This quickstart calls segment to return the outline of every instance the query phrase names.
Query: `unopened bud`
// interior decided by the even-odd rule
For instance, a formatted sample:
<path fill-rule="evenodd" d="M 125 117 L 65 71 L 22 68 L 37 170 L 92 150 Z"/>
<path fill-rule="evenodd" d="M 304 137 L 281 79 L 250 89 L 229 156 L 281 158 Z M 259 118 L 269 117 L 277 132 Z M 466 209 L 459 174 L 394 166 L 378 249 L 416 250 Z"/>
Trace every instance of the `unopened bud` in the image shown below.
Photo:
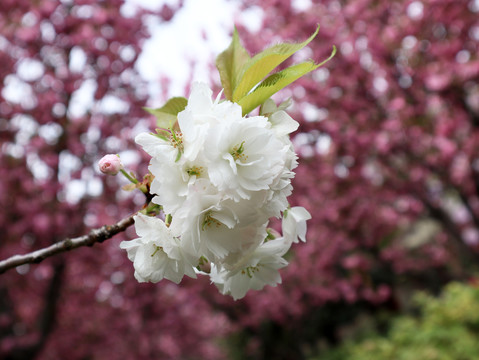
<path fill-rule="evenodd" d="M 99 162 L 99 168 L 102 173 L 109 175 L 116 175 L 123 167 L 121 163 L 121 161 L 118 155 L 112 154 L 108 154 L 103 157 Z"/>

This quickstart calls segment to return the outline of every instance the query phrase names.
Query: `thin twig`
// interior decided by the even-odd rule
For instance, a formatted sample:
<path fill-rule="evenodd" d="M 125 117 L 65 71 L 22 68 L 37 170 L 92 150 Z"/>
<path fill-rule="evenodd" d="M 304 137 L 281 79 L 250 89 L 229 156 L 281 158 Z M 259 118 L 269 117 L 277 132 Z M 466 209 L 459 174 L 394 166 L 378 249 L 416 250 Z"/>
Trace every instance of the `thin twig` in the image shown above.
<path fill-rule="evenodd" d="M 49 246 L 23 255 L 15 255 L 0 262 L 0 274 L 1 274 L 8 270 L 24 264 L 34 263 L 38 263 L 44 260 L 45 258 L 83 246 L 91 246 L 96 243 L 100 243 L 125 230 L 134 223 L 133 217 L 137 214 L 133 214 L 128 217 L 119 221 L 113 225 L 106 225 L 100 228 L 92 230 L 89 234 L 74 238 L 67 238 Z"/>

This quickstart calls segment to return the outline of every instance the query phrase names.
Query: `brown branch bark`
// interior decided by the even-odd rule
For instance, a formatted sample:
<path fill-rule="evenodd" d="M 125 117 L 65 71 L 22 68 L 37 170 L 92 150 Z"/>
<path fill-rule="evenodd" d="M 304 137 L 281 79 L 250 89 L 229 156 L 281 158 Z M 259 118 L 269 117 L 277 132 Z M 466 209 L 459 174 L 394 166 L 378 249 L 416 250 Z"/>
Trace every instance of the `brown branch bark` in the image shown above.
<path fill-rule="evenodd" d="M 92 246 L 96 243 L 100 243 L 125 230 L 134 223 L 134 219 L 133 219 L 136 213 L 127 217 L 112 225 L 106 225 L 100 228 L 92 230 L 89 234 L 70 239 L 70 238 L 65 239 L 49 246 L 23 255 L 15 255 L 0 262 L 0 274 L 18 266 L 31 263 L 38 263 L 51 256 L 84 246 Z"/>

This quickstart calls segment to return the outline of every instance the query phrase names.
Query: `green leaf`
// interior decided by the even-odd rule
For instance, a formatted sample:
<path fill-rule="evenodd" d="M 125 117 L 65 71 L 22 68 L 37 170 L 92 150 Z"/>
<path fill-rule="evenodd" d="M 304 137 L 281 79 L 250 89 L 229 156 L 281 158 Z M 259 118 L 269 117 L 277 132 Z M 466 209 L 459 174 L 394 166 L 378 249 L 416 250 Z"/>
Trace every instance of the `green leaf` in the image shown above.
<path fill-rule="evenodd" d="M 174 97 L 169 99 L 166 104 L 162 107 L 157 109 L 145 108 L 143 109 L 145 110 L 157 118 L 157 126 L 164 129 L 171 129 L 175 123 L 177 119 L 177 114 L 185 109 L 187 103 L 187 99 L 183 97 Z"/>
<path fill-rule="evenodd" d="M 273 46 L 263 51 L 256 55 L 245 64 L 239 83 L 234 89 L 232 99 L 233 102 L 237 102 L 247 95 L 250 90 L 268 75 L 273 70 L 280 64 L 288 58 L 311 42 L 318 33 L 319 29 L 319 24 L 316 30 L 306 41 L 299 43 L 281 43 Z"/>
<path fill-rule="evenodd" d="M 251 59 L 248 53 L 241 44 L 236 28 L 234 29 L 232 41 L 228 48 L 219 55 L 216 60 L 216 66 L 219 72 L 222 86 L 223 86 L 225 98 L 232 101 L 232 95 L 239 79 L 239 77 L 245 64 Z"/>
<path fill-rule="evenodd" d="M 311 61 L 309 62 L 305 62 L 291 66 L 279 72 L 272 74 L 263 81 L 250 93 L 239 100 L 238 103 L 242 108 L 244 116 L 258 106 L 262 104 L 274 94 L 302 76 L 318 68 L 331 59 L 336 54 L 336 48 L 333 46 L 333 51 L 329 57 L 318 65 Z"/>

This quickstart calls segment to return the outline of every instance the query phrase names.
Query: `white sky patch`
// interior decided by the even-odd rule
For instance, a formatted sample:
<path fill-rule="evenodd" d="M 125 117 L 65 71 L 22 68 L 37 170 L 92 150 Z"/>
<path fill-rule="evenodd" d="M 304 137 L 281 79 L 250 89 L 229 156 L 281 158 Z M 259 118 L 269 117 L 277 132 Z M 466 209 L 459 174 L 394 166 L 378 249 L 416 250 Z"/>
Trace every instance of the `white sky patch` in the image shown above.
<path fill-rule="evenodd" d="M 107 95 L 101 100 L 100 105 L 101 111 L 106 114 L 122 113 L 126 113 L 129 109 L 130 107 L 128 103 L 121 99 L 113 95 Z"/>
<path fill-rule="evenodd" d="M 40 78 L 44 73 L 44 65 L 40 61 L 32 59 L 25 58 L 20 61 L 17 67 L 20 78 L 25 81 L 34 81 Z"/>
<path fill-rule="evenodd" d="M 292 140 L 292 142 L 298 154 L 303 157 L 310 157 L 314 155 L 315 150 L 312 144 L 315 140 L 313 135 L 308 133 L 297 133 Z"/>
<path fill-rule="evenodd" d="M 93 79 L 89 79 L 84 81 L 80 87 L 80 88 L 75 91 L 72 96 L 71 103 L 68 110 L 70 114 L 69 115 L 73 117 L 79 117 L 84 116 L 91 107 L 93 103 L 94 93 L 97 87 L 96 81 Z"/>
<path fill-rule="evenodd" d="M 293 0 L 292 2 L 292 6 L 293 10 L 297 12 L 301 12 L 306 10 L 310 8 L 312 4 L 311 0 Z"/>
<path fill-rule="evenodd" d="M 10 126 L 17 131 L 15 136 L 15 140 L 16 144 L 23 146 L 27 145 L 29 143 L 30 139 L 35 133 L 37 131 L 38 125 L 32 117 L 25 115 L 18 114 L 13 116 L 10 122 Z"/>
<path fill-rule="evenodd" d="M 3 143 L 1 147 L 0 148 L 1 152 L 8 155 L 18 159 L 24 156 L 25 152 L 24 147 L 18 144 L 8 143 Z"/>
<path fill-rule="evenodd" d="M 417 39 L 416 37 L 412 35 L 407 35 L 409 36 L 404 37 L 401 44 L 404 49 L 413 49 L 414 47 L 417 43 Z"/>
<path fill-rule="evenodd" d="M 23 81 L 16 75 L 10 74 L 5 78 L 4 82 L 5 86 L 2 90 L 2 95 L 6 100 L 11 102 L 15 104 L 20 104 L 23 108 L 28 109 L 33 108 L 36 104 L 36 99 L 33 93 L 32 89 L 30 85 Z"/>
<path fill-rule="evenodd" d="M 335 165 L 334 170 L 335 175 L 340 178 L 345 178 L 349 175 L 349 171 L 347 167 L 343 164 L 339 163 Z"/>
<path fill-rule="evenodd" d="M 263 9 L 257 6 L 252 6 L 245 9 L 238 13 L 237 18 L 241 24 L 245 26 L 250 32 L 255 33 L 259 32 L 262 27 L 263 23 L 263 19 L 264 13 Z"/>
<path fill-rule="evenodd" d="M 479 12 L 479 0 L 471 0 L 468 5 L 470 11 L 475 12 Z"/>
<path fill-rule="evenodd" d="M 307 103 L 303 103 L 301 106 L 301 111 L 306 121 L 312 122 L 321 121 L 327 118 L 329 114 L 328 110 L 323 108 L 318 108 L 314 105 Z"/>
<path fill-rule="evenodd" d="M 411 19 L 416 20 L 421 19 L 423 15 L 424 6 L 422 2 L 418 1 L 413 1 L 407 8 L 407 14 Z"/>
<path fill-rule="evenodd" d="M 329 77 L 330 73 L 328 69 L 324 68 L 320 68 L 320 69 L 314 71 L 312 75 L 313 79 L 316 81 L 321 82 L 325 82 Z"/>
<path fill-rule="evenodd" d="M 81 5 L 75 7 L 75 15 L 79 17 L 80 18 L 87 19 L 92 17 L 94 12 L 94 10 L 93 6 L 89 5 Z"/>
<path fill-rule="evenodd" d="M 467 50 L 462 50 L 457 53 L 455 58 L 457 62 L 463 64 L 469 61 L 471 57 L 471 55 L 469 51 Z"/>
<path fill-rule="evenodd" d="M 130 45 L 126 45 L 121 48 L 119 54 L 123 61 L 127 62 L 132 61 L 136 53 L 135 52 L 134 48 Z"/>
<path fill-rule="evenodd" d="M 38 132 L 38 133 L 48 144 L 52 145 L 56 143 L 63 132 L 63 128 L 58 124 L 53 122 L 51 123 L 45 124 L 39 127 Z"/>
<path fill-rule="evenodd" d="M 136 66 L 142 77 L 149 81 L 149 89 L 152 99 L 150 106 L 159 105 L 166 100 L 161 98 L 161 89 L 159 81 L 162 75 L 172 80 L 166 96 L 183 96 L 185 87 L 191 79 L 210 83 L 211 71 L 211 66 L 216 56 L 226 48 L 231 40 L 231 33 L 233 29 L 234 20 L 233 16 L 237 7 L 236 2 L 228 2 L 221 0 L 198 1 L 186 0 L 184 6 L 178 10 L 171 21 L 159 24 L 155 21 L 150 21 L 149 28 L 152 33 L 152 37 L 146 41 Z M 190 67 L 194 61 L 194 69 Z"/>
<path fill-rule="evenodd" d="M 78 203 L 85 194 L 86 192 L 86 185 L 83 180 L 74 179 L 67 183 L 66 187 L 65 188 L 65 197 L 66 201 L 72 204 L 74 204 Z"/>
<path fill-rule="evenodd" d="M 48 179 L 50 176 L 50 170 L 48 166 L 44 163 L 36 153 L 28 153 L 27 156 L 27 165 L 29 169 L 33 175 L 36 180 L 44 181 Z"/>
<path fill-rule="evenodd" d="M 101 181 L 98 177 L 94 176 L 94 169 L 85 168 L 82 172 L 81 179 L 75 179 L 68 182 L 65 187 L 65 198 L 67 202 L 74 204 L 80 201 L 86 195 L 94 197 L 98 196 L 102 193 L 103 189 L 103 185 Z"/>
<path fill-rule="evenodd" d="M 379 92 L 385 92 L 388 88 L 388 83 L 386 79 L 382 77 L 375 77 L 373 81 L 373 87 Z"/>
<path fill-rule="evenodd" d="M 344 55 L 348 55 L 352 53 L 354 49 L 353 45 L 348 41 L 343 42 L 345 43 L 340 44 L 339 48 L 341 53 Z"/>
<path fill-rule="evenodd" d="M 474 40 L 479 41 L 479 25 L 477 25 L 472 27 L 471 27 L 469 31 L 469 37 Z M 0 50 L 1 48 L 1 37 L 0 39 Z"/>
<path fill-rule="evenodd" d="M 88 195 L 94 197 L 101 195 L 101 194 L 103 190 L 103 185 L 101 181 L 98 177 L 94 177 L 86 183 L 87 191 Z"/>
<path fill-rule="evenodd" d="M 124 151 L 123 151 L 118 154 L 120 157 L 122 164 L 126 167 L 131 166 L 129 165 L 137 164 L 141 159 L 139 154 L 138 151 L 128 150 Z"/>
<path fill-rule="evenodd" d="M 369 71 L 371 68 L 373 64 L 373 59 L 371 53 L 367 51 L 365 51 L 361 53 L 360 58 L 360 64 L 362 68 Z"/>
<path fill-rule="evenodd" d="M 84 51 L 80 47 L 76 46 L 74 46 L 70 54 L 69 65 L 70 70 L 73 72 L 79 73 L 83 71 L 85 67 L 87 59 L 87 57 Z"/>
<path fill-rule="evenodd" d="M 81 168 L 82 164 L 81 160 L 76 156 L 67 150 L 65 150 L 60 153 L 59 160 L 59 171 L 58 178 L 60 182 L 65 183 L 71 180 L 71 173 Z"/>
<path fill-rule="evenodd" d="M 134 14 L 137 7 L 141 7 L 148 10 L 155 11 L 160 10 L 163 5 L 175 6 L 178 4 L 178 0 L 127 0 L 121 9 L 123 13 L 129 16 Z"/>
<path fill-rule="evenodd" d="M 356 41 L 355 42 L 355 46 L 356 50 L 360 51 L 364 51 L 368 49 L 368 39 L 365 35 L 358 37 Z"/>
<path fill-rule="evenodd" d="M 323 134 L 319 135 L 317 140 L 315 146 L 317 153 L 321 155 L 325 155 L 329 152 L 331 145 L 332 140 L 330 136 L 326 134 Z"/>

